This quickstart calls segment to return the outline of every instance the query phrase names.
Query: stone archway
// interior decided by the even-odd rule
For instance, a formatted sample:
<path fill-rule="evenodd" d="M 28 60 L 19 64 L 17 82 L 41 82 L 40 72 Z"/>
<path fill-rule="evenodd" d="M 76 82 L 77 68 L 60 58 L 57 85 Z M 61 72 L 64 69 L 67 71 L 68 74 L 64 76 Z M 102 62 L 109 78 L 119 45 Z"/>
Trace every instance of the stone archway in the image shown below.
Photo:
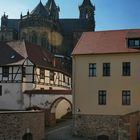
<path fill-rule="evenodd" d="M 109 140 L 109 136 L 105 135 L 99 135 L 97 138 L 97 140 Z"/>
<path fill-rule="evenodd" d="M 72 104 L 67 98 L 63 97 L 60 97 L 55 100 L 54 101 L 51 105 L 50 108 L 50 120 L 49 118 L 50 122 L 50 125 L 55 125 L 56 123 L 56 119 L 59 119 L 60 118 L 68 112 L 72 110 Z"/>

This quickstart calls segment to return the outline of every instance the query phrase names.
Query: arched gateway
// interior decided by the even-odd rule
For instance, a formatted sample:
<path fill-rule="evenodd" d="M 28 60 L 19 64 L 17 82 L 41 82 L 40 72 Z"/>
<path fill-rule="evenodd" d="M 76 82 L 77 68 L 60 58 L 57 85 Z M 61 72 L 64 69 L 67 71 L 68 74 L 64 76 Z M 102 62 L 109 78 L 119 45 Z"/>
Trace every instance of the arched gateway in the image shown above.
<path fill-rule="evenodd" d="M 50 113 L 49 117 L 50 115 L 49 120 L 49 125 L 55 125 L 56 121 L 56 119 L 59 119 L 64 115 L 68 113 L 72 110 L 72 105 L 71 100 L 70 102 L 67 98 L 63 97 L 60 97 L 55 100 L 53 102 L 50 107 Z"/>

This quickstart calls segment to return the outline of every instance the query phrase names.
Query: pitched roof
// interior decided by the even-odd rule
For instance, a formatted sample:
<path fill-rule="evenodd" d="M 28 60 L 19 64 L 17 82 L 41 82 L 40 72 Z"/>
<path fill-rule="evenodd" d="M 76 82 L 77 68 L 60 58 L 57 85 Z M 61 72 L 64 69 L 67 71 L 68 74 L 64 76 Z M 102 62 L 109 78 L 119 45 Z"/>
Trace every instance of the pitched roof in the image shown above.
<path fill-rule="evenodd" d="M 91 2 L 90 0 L 84 0 L 82 4 L 80 4 L 82 5 L 78 7 L 83 7 L 89 5 L 93 7 L 94 7 Z"/>
<path fill-rule="evenodd" d="M 5 43 L 0 42 L 0 66 L 2 66 L 12 64 L 23 63 L 24 57 L 22 56 L 10 47 Z"/>
<path fill-rule="evenodd" d="M 47 10 L 43 5 L 41 1 L 39 3 L 33 10 L 30 14 L 32 16 L 46 17 L 48 17 L 49 14 Z"/>
<path fill-rule="evenodd" d="M 65 70 L 63 66 L 60 61 L 59 61 L 55 59 L 54 58 L 53 54 L 48 51 L 47 49 L 42 47 L 28 42 L 20 41 L 13 41 L 5 43 L 0 42 L 0 65 L 22 65 L 26 59 L 28 59 L 34 64 L 37 66 L 46 68 L 46 67 L 50 69 L 58 71 L 62 71 L 63 73 L 68 74 Z"/>
<path fill-rule="evenodd" d="M 54 10 L 58 8 L 56 5 L 55 1 L 53 0 L 48 0 L 47 4 L 46 2 L 46 7 L 50 10 L 54 9 L 52 10 Z"/>
<path fill-rule="evenodd" d="M 128 30 L 122 30 L 106 31 L 88 32 L 83 33 L 79 41 L 74 49 L 72 53 L 73 55 L 80 54 L 100 54 L 117 53 L 127 53 L 136 52 L 140 52 L 140 49 L 134 49 L 128 48 L 127 39 L 130 38 L 140 38 L 140 29 L 132 29 Z"/>

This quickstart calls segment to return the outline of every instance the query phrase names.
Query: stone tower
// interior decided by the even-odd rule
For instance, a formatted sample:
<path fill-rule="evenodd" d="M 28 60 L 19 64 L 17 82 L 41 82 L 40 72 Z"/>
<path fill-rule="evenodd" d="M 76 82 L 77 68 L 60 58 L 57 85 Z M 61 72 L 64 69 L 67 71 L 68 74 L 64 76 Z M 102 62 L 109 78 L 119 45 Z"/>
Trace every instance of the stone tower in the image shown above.
<path fill-rule="evenodd" d="M 48 2 L 47 2 L 45 7 L 46 7 L 47 10 L 48 8 L 50 19 L 55 20 L 59 19 L 59 13 L 60 9 L 57 5 L 56 7 L 56 4 L 54 0 L 48 0 Z"/>
<path fill-rule="evenodd" d="M 84 0 L 82 4 L 82 5 L 79 6 L 80 15 L 80 19 L 87 19 L 88 21 L 89 30 L 91 30 L 92 27 L 93 31 L 95 30 L 95 18 L 94 17 L 95 7 L 91 2 L 90 0 Z"/>

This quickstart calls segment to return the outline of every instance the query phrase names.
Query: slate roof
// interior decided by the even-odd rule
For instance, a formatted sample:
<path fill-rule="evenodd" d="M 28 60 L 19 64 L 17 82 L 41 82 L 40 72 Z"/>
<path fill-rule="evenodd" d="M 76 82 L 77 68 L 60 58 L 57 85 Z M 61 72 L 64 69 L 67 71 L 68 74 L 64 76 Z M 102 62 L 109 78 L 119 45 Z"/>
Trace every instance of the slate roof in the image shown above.
<path fill-rule="evenodd" d="M 86 31 L 87 31 L 87 27 L 88 27 L 87 23 L 88 21 L 84 19 L 60 19 L 59 21 L 62 29 L 64 33 L 74 33 L 72 32 L 83 31 L 81 32 Z"/>
<path fill-rule="evenodd" d="M 41 1 L 39 3 L 35 8 L 35 10 L 34 8 L 30 14 L 30 16 L 35 16 L 44 17 L 48 17 L 49 15 L 49 14 L 47 10 L 43 5 Z"/>
<path fill-rule="evenodd" d="M 0 66 L 2 66 L 12 64 L 19 62 L 19 63 L 23 63 L 24 57 L 19 54 L 14 50 L 6 44 L 1 42 L 0 43 Z"/>
<path fill-rule="evenodd" d="M 48 2 L 46 4 L 46 9 L 47 7 L 50 11 L 51 9 L 54 10 L 58 8 L 56 5 L 56 4 L 54 0 L 48 0 Z"/>
<path fill-rule="evenodd" d="M 90 5 L 90 6 L 94 7 L 91 2 L 90 0 L 84 0 L 81 6 L 79 6 L 80 8 L 86 6 L 86 5 Z"/>
<path fill-rule="evenodd" d="M 23 65 L 24 61 L 27 59 L 29 59 L 33 64 L 37 66 L 46 68 L 54 70 L 64 72 L 62 73 L 68 74 L 65 70 L 63 66 L 58 60 L 54 59 L 53 54 L 48 51 L 47 49 L 42 47 L 28 42 L 20 41 L 13 41 L 5 43 L 0 42 L 0 66 L 11 65 Z M 55 64 L 54 66 L 54 62 L 55 60 Z"/>
<path fill-rule="evenodd" d="M 129 30 L 122 30 L 106 31 L 88 32 L 83 33 L 79 41 L 74 49 L 72 53 L 73 55 L 90 54 L 101 54 L 118 53 L 129 53 L 140 52 L 140 49 L 134 49 L 128 48 L 127 39 L 130 38 L 140 38 L 140 29 L 131 29 Z"/>

